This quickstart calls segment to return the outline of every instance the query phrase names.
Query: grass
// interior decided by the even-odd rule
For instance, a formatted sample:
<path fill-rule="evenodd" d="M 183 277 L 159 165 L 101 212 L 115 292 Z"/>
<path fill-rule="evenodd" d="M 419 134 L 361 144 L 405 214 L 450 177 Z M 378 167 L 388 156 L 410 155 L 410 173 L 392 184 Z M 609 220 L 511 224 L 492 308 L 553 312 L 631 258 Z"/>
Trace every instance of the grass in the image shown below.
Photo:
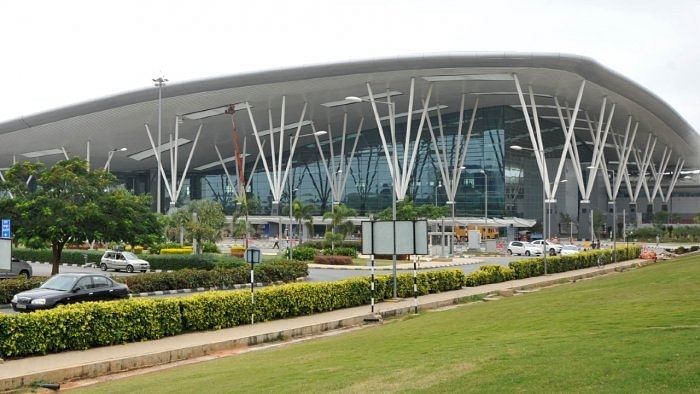
<path fill-rule="evenodd" d="M 176 368 L 84 388 L 85 391 L 110 393 L 157 392 L 368 392 L 404 391 L 457 392 L 565 391 L 582 392 L 642 392 L 697 391 L 700 383 L 700 257 L 693 256 L 632 271 L 487 303 L 472 304 L 440 312 L 427 312 L 414 317 L 391 321 L 383 326 Z"/>

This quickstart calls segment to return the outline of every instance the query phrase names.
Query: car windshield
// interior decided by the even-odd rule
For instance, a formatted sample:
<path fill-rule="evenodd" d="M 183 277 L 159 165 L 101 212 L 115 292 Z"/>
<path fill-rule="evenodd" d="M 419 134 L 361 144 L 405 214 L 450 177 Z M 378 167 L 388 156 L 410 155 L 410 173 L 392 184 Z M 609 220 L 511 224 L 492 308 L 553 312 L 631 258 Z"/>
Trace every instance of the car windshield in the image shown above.
<path fill-rule="evenodd" d="M 45 282 L 40 288 L 44 289 L 64 291 L 70 291 L 75 283 L 77 279 L 75 276 L 54 276 Z"/>
<path fill-rule="evenodd" d="M 137 260 L 138 258 L 137 256 L 130 252 L 122 252 L 122 254 L 126 260 Z"/>

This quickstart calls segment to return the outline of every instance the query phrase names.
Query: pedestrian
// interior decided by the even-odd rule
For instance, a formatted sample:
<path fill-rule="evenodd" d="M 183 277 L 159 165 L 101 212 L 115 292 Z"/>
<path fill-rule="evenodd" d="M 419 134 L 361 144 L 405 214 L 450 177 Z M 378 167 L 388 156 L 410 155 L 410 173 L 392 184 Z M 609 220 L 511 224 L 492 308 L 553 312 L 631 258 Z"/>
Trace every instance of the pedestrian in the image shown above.
<path fill-rule="evenodd" d="M 279 243 L 279 239 L 276 235 L 275 237 L 275 241 L 273 247 L 272 247 L 273 249 L 276 248 L 279 250 L 280 248 Z"/>

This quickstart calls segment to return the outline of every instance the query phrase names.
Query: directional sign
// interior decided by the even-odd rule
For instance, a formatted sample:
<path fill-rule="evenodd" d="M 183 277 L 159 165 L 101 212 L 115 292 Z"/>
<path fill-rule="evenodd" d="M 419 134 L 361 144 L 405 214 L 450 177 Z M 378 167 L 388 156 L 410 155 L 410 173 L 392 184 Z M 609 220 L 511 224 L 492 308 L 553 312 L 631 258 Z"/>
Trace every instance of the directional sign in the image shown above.
<path fill-rule="evenodd" d="M 2 219 L 1 224 L 0 234 L 0 238 L 7 238 L 7 239 L 11 238 L 11 221 L 8 219 Z"/>

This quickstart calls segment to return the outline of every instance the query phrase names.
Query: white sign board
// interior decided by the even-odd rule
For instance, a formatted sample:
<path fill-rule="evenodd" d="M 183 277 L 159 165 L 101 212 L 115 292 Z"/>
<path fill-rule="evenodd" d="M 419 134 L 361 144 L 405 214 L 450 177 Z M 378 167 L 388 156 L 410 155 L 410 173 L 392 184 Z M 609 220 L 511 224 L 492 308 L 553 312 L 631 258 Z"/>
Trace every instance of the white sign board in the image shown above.
<path fill-rule="evenodd" d="M 11 250 L 12 244 L 10 239 L 0 239 L 0 269 L 11 270 Z"/>
<path fill-rule="evenodd" d="M 480 249 L 481 241 L 481 232 L 478 230 L 469 230 L 468 233 L 468 248 L 471 250 L 478 250 Z"/>
<path fill-rule="evenodd" d="M 362 254 L 372 254 L 391 255 L 395 254 L 428 255 L 428 232 L 427 221 L 368 221 L 362 223 Z"/>

